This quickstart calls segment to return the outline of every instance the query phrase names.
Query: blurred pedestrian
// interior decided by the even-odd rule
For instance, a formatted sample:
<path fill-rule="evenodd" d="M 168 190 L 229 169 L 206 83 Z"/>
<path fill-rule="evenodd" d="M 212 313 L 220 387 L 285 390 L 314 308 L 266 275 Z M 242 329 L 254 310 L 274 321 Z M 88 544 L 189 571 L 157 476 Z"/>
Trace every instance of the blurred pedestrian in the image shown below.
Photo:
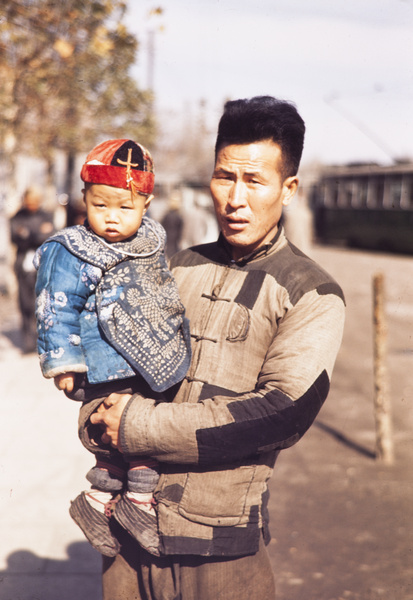
<path fill-rule="evenodd" d="M 22 206 L 10 220 L 11 240 L 17 249 L 16 259 L 14 267 L 18 286 L 18 303 L 21 316 L 22 346 L 25 353 L 34 352 L 36 348 L 35 291 L 36 273 L 33 263 L 35 251 L 54 231 L 53 214 L 42 209 L 42 195 L 39 189 L 30 186 L 23 194 Z"/>
<path fill-rule="evenodd" d="M 168 205 L 168 209 L 161 222 L 167 234 L 166 249 L 165 249 L 167 258 L 171 258 L 175 254 L 181 249 L 181 243 L 183 227 L 183 220 L 181 212 L 181 198 L 179 190 L 175 190 L 171 194 Z"/>
<path fill-rule="evenodd" d="M 184 221 L 181 243 L 182 249 L 205 243 L 209 243 L 215 241 L 219 234 L 219 230 L 210 195 L 202 194 L 196 194 L 191 206 L 185 208 L 185 212 L 183 217 Z"/>
<path fill-rule="evenodd" d="M 66 226 L 83 225 L 85 221 L 87 214 L 84 199 L 82 194 L 82 196 L 72 201 L 69 201 L 66 206 Z"/>

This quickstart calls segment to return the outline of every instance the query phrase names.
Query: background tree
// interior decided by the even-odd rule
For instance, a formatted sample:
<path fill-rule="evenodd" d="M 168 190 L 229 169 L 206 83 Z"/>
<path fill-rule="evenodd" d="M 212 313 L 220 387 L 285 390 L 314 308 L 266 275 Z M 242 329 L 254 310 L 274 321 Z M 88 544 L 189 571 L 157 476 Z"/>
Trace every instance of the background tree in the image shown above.
<path fill-rule="evenodd" d="M 86 151 L 101 140 L 110 137 L 136 137 L 148 146 L 152 144 L 155 132 L 151 92 L 139 89 L 129 72 L 136 59 L 138 43 L 122 22 L 126 8 L 126 1 L 118 0 L 3 0 L 0 9 L 0 137 L 3 160 L 7 158 L 13 172 L 13 157 L 18 153 L 31 153 L 47 161 L 50 181 L 53 177 L 54 153 L 56 149 L 64 151 L 67 157 L 67 170 L 66 193 L 71 194 L 74 159 L 77 153 Z"/>

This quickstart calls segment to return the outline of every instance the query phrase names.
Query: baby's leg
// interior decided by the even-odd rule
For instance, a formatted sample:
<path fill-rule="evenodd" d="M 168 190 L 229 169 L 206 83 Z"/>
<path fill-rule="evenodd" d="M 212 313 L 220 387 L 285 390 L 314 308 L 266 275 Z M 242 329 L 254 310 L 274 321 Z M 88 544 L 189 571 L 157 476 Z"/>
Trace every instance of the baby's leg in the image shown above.
<path fill-rule="evenodd" d="M 155 507 L 156 503 L 153 496 L 153 492 L 159 480 L 159 472 L 157 460 L 151 459 L 143 459 L 135 458 L 130 461 L 127 477 L 127 489 L 116 505 L 114 512 L 115 517 L 122 527 L 128 531 L 130 535 L 136 539 L 140 545 L 153 554 L 159 554 L 159 539 Z"/>
<path fill-rule="evenodd" d="M 134 458 L 129 461 L 129 468 L 127 474 L 127 490 L 131 492 L 144 493 L 153 492 L 159 480 L 159 463 L 154 459 L 148 458 L 146 459 Z"/>
<path fill-rule="evenodd" d="M 96 459 L 96 465 L 90 469 L 86 476 L 87 480 L 91 483 L 93 487 L 101 491 L 115 493 L 119 492 L 124 488 L 128 466 L 120 453 L 115 451 L 110 454 L 97 454 Z"/>
<path fill-rule="evenodd" d="M 79 416 L 79 436 L 84 446 L 96 456 L 96 464 L 88 473 L 86 477 L 92 484 L 91 489 L 81 492 L 71 504 L 70 514 L 94 548 L 103 554 L 112 557 L 116 555 L 120 549 L 116 536 L 112 533 L 113 521 L 112 516 L 115 504 L 119 497 L 119 492 L 124 488 L 128 466 L 123 459 L 121 454 L 109 446 L 101 443 L 102 429 L 90 424 L 90 416 L 104 400 L 105 396 L 82 403 Z"/>

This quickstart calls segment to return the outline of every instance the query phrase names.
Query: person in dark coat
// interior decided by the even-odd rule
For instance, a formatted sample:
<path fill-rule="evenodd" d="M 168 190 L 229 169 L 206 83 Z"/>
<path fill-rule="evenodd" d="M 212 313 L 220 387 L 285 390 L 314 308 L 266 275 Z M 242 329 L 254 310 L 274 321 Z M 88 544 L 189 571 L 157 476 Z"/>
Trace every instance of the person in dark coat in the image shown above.
<path fill-rule="evenodd" d="M 181 213 L 181 201 L 179 191 L 173 192 L 169 201 L 169 205 L 168 210 L 161 222 L 161 223 L 165 230 L 167 235 L 166 249 L 165 249 L 168 260 L 181 249 L 181 242 L 183 227 L 183 219 Z"/>
<path fill-rule="evenodd" d="M 23 193 L 22 206 L 10 220 L 11 242 L 15 245 L 17 250 L 14 268 L 18 286 L 18 304 L 21 315 L 22 347 L 25 353 L 35 352 L 36 346 L 35 293 L 36 272 L 33 263 L 35 251 L 54 231 L 53 215 L 41 208 L 42 200 L 40 191 L 31 186 Z"/>

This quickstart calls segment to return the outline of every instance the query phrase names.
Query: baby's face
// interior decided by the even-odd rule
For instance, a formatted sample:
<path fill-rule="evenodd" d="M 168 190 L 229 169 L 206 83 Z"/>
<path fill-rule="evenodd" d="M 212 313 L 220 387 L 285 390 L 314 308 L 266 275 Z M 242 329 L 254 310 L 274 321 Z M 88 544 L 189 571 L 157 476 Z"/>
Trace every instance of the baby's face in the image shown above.
<path fill-rule="evenodd" d="M 141 224 L 142 218 L 150 204 L 151 196 L 147 196 L 137 193 L 132 195 L 132 191 L 101 184 L 94 184 L 87 187 L 84 194 L 88 221 L 90 226 L 95 233 L 109 242 L 119 242 L 127 239 L 137 232 Z"/>

